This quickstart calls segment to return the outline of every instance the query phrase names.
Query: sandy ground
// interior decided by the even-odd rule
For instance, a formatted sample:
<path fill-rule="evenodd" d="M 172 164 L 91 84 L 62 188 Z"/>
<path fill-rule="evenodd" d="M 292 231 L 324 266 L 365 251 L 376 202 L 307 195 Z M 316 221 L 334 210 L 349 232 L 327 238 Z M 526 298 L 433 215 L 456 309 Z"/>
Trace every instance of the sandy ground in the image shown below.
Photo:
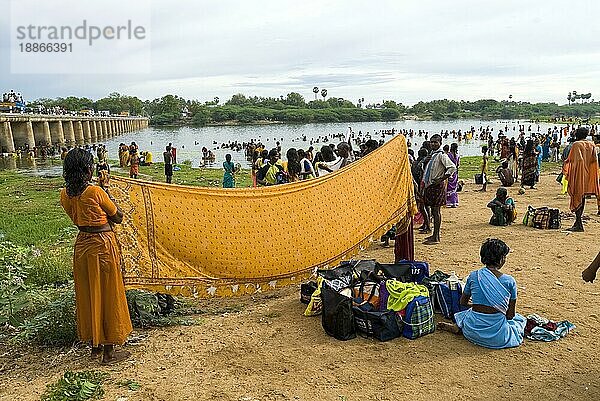
<path fill-rule="evenodd" d="M 66 370 L 103 369 L 111 373 L 111 382 L 105 385 L 107 400 L 390 400 L 402 399 L 421 400 L 595 400 L 600 399 L 599 358 L 596 348 L 600 342 L 598 306 L 600 302 L 600 284 L 583 284 L 580 273 L 598 252 L 600 226 L 594 199 L 588 203 L 589 218 L 585 233 L 569 234 L 559 230 L 536 230 L 519 224 L 504 228 L 489 226 L 486 203 L 492 198 L 497 185 L 491 185 L 487 193 L 475 192 L 476 186 L 468 185 L 460 197 L 460 208 L 443 210 L 442 244 L 435 247 L 421 245 L 422 236 L 416 235 L 416 257 L 430 263 L 431 269 L 454 270 L 462 277 L 480 266 L 478 255 L 480 244 L 486 237 L 500 237 L 513 249 L 503 270 L 516 278 L 519 290 L 517 311 L 523 314 L 538 313 L 556 320 L 568 319 L 577 325 L 576 332 L 557 342 L 543 343 L 527 341 L 517 349 L 491 351 L 471 344 L 461 336 L 440 332 L 412 341 L 401 338 L 385 343 L 362 338 L 341 342 L 327 336 L 322 329 L 320 317 L 304 317 L 297 288 L 288 288 L 275 293 L 240 299 L 203 301 L 200 306 L 218 311 L 230 305 L 239 312 L 205 314 L 201 325 L 190 327 L 175 327 L 146 331 L 147 339 L 130 348 L 134 356 L 132 360 L 108 369 L 89 360 L 85 347 L 59 354 L 54 351 L 29 351 L 0 357 L 0 400 L 37 400 L 47 384 L 55 380 Z M 517 188 L 511 189 L 521 218 L 527 205 L 559 207 L 563 211 L 568 210 L 568 197 L 560 195 L 553 176 L 543 176 L 538 190 L 528 190 L 525 195 L 516 195 Z M 393 261 L 393 249 L 375 245 L 362 256 L 385 261 Z M 118 387 L 115 382 L 131 378 L 142 386 L 134 392 Z M 570 227 L 572 220 L 563 220 L 563 228 Z"/>

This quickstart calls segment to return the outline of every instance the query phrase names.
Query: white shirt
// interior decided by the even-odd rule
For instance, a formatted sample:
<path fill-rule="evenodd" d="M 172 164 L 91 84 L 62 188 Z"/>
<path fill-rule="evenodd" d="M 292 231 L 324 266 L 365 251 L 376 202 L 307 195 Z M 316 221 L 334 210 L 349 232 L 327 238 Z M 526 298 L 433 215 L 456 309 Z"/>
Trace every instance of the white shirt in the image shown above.
<path fill-rule="evenodd" d="M 323 164 L 327 166 L 327 167 L 333 171 L 335 171 L 339 169 L 344 159 L 340 157 L 337 157 L 334 161 L 328 162 L 320 162 L 316 165 Z M 329 173 L 329 171 L 319 168 L 317 168 L 319 176 L 320 177 Z"/>
<path fill-rule="evenodd" d="M 456 166 L 447 155 L 440 149 L 433 153 L 431 159 L 427 165 L 425 170 L 424 179 L 425 186 L 428 187 L 433 183 L 433 181 L 441 180 L 446 174 L 450 175 L 454 174 L 457 170 Z"/>

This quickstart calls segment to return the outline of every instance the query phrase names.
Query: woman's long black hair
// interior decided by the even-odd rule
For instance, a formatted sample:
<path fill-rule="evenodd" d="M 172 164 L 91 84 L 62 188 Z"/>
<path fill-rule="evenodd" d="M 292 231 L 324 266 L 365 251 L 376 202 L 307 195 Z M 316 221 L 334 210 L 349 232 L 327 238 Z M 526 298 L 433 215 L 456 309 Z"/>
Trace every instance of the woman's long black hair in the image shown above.
<path fill-rule="evenodd" d="M 93 166 L 93 157 L 91 153 L 79 148 L 74 148 L 68 152 L 65 158 L 63 166 L 63 177 L 65 180 L 66 192 L 69 197 L 79 196 L 85 189 L 87 187 L 90 176 L 90 170 Z"/>
<path fill-rule="evenodd" d="M 286 154 L 288 162 L 288 172 L 291 176 L 296 177 L 300 175 L 301 169 L 300 160 L 298 152 L 295 148 L 289 148 Z"/>

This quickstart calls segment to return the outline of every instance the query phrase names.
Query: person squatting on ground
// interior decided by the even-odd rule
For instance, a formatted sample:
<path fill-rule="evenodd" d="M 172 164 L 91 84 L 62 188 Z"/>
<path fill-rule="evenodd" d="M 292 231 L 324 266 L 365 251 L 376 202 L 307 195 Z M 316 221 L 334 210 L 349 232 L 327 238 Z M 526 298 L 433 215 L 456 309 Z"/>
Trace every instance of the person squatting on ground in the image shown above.
<path fill-rule="evenodd" d="M 516 217 L 515 204 L 513 199 L 508 196 L 507 188 L 501 187 L 496 190 L 496 197 L 488 203 L 487 207 L 491 209 L 493 214 L 489 223 L 496 226 L 506 226 L 511 224 L 515 221 Z"/>
<path fill-rule="evenodd" d="M 114 346 L 123 344 L 132 330 L 131 323 L 120 265 L 120 251 L 113 229 L 113 225 L 122 223 L 123 214 L 106 192 L 101 188 L 90 184 L 93 170 L 93 156 L 84 150 L 76 148 L 68 152 L 64 162 L 63 176 L 65 180 L 65 187 L 60 194 L 60 202 L 66 213 L 80 231 L 74 244 L 73 273 L 75 288 L 77 329 L 80 340 L 92 342 L 92 358 L 102 358 L 103 364 L 111 364 L 128 358 L 130 354 L 126 351 L 115 351 Z"/>
<path fill-rule="evenodd" d="M 425 169 L 423 179 L 424 187 L 423 196 L 425 205 L 430 207 L 434 222 L 433 235 L 426 238 L 423 243 L 427 245 L 436 244 L 440 243 L 441 213 L 441 206 L 446 205 L 446 180 L 456 172 L 456 166 L 446 154 L 442 151 L 441 146 L 442 138 L 440 134 L 435 134 L 430 139 L 430 144 L 432 151 L 431 158 Z"/>

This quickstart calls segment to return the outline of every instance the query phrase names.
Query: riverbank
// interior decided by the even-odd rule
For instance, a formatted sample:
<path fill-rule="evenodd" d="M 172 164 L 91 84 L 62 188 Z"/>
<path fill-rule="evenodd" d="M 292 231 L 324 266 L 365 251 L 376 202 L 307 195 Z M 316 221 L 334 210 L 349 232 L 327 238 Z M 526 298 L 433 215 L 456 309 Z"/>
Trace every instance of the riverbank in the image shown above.
<path fill-rule="evenodd" d="M 544 400 L 592 400 L 600 397 L 599 374 L 600 358 L 594 350 L 599 338 L 597 307 L 600 297 L 597 284 L 583 284 L 579 273 L 597 253 L 596 239 L 600 233 L 600 221 L 591 205 L 586 214 L 586 233 L 569 234 L 560 230 L 537 230 L 518 224 L 508 227 L 494 227 L 487 224 L 489 212 L 485 205 L 493 197 L 497 184 L 490 185 L 487 193 L 477 192 L 478 187 L 468 179 L 457 209 L 443 209 L 442 244 L 429 248 L 421 244 L 422 235 L 415 233 L 416 259 L 430 262 L 430 269 L 455 270 L 462 278 L 479 266 L 479 245 L 487 237 L 500 237 L 512 248 L 503 272 L 515 276 L 519 292 L 517 311 L 524 314 L 538 313 L 553 319 L 567 319 L 577 325 L 577 331 L 554 343 L 526 341 L 520 348 L 492 351 L 475 346 L 458 336 L 441 331 L 414 341 L 399 339 L 385 343 L 359 338 L 344 343 L 334 340 L 323 332 L 320 317 L 309 318 L 302 316 L 304 306 L 298 302 L 298 287 L 290 287 L 265 295 L 222 300 L 194 301 L 198 310 L 221 312 L 204 314 L 200 325 L 135 330 L 136 341 L 127 347 L 133 354 L 131 361 L 111 367 L 104 367 L 89 359 L 87 347 L 78 346 L 42 348 L 27 346 L 16 349 L 2 345 L 6 351 L 0 357 L 0 400 L 38 400 L 46 385 L 57 380 L 66 370 L 78 371 L 91 369 L 108 373 L 111 379 L 105 384 L 105 399 L 152 400 L 211 399 L 232 400 L 353 400 L 357 394 L 366 399 L 393 399 L 410 393 L 415 401 L 448 401 L 490 399 L 530 400 L 533 394 Z M 59 178 L 30 177 L 14 172 L 0 172 L 0 210 L 3 216 L 14 214 L 10 224 L 0 221 L 0 229 L 6 237 L 41 249 L 40 244 L 62 240 L 69 251 L 74 233 L 63 230 L 69 223 L 58 203 Z M 538 189 L 518 195 L 515 188 L 508 189 L 516 201 L 520 219 L 528 205 L 557 207 L 567 212 L 569 201 L 554 180 L 557 170 L 543 172 Z M 376 243 L 359 256 L 386 262 L 393 261 L 393 250 Z M 25 225 L 40 227 L 30 238 L 18 226 Z M 398 361 L 413 361 L 419 369 L 399 367 Z M 118 384 L 127 380 L 137 383 L 137 391 Z M 564 216 L 562 224 L 566 228 L 573 222 L 569 214 Z M 364 371 L 379 372 L 365 380 Z M 44 239 L 43 230 L 51 240 Z"/>

